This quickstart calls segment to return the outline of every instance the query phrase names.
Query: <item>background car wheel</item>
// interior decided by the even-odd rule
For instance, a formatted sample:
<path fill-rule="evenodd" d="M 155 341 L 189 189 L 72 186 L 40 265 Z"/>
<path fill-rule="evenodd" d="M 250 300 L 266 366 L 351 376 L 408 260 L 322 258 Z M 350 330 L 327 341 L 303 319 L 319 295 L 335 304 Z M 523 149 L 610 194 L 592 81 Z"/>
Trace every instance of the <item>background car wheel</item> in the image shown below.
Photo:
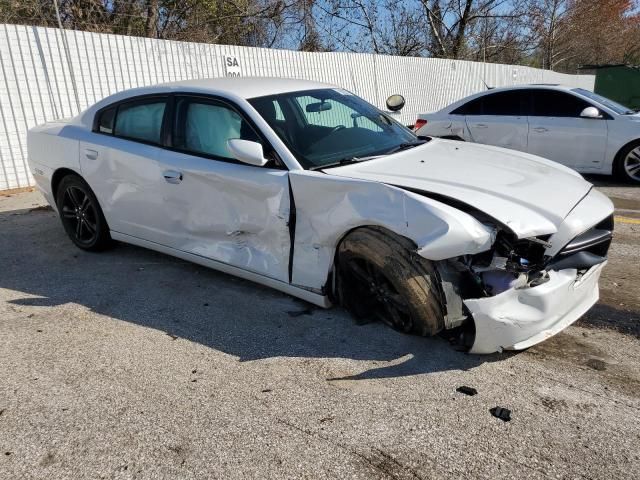
<path fill-rule="evenodd" d="M 82 249 L 90 251 L 99 251 L 107 247 L 111 242 L 108 226 L 96 197 L 86 182 L 77 175 L 68 175 L 61 180 L 56 193 L 56 201 L 60 218 L 65 230 L 75 245 Z"/>
<path fill-rule="evenodd" d="M 623 148 L 618 155 L 614 167 L 616 176 L 622 180 L 634 183 L 640 183 L 640 141 L 637 141 Z"/>
<path fill-rule="evenodd" d="M 432 263 L 411 252 L 413 246 L 408 240 L 377 228 L 360 228 L 349 234 L 340 244 L 338 252 L 339 292 L 340 301 L 355 317 L 375 317 L 398 331 L 424 336 L 437 334 L 444 326 L 444 308 L 438 278 Z"/>

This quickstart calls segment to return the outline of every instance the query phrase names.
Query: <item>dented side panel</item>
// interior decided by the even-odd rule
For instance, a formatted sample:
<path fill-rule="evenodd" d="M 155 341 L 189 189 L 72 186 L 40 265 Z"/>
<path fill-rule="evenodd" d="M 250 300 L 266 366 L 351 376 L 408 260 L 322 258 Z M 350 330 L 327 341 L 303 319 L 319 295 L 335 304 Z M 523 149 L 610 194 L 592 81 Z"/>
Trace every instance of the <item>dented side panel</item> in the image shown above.
<path fill-rule="evenodd" d="M 345 234 L 355 228 L 363 226 L 381 226 L 412 240 L 418 246 L 417 253 L 430 260 L 439 260 L 465 254 L 475 254 L 489 249 L 492 242 L 491 232 L 471 216 L 434 200 L 385 184 L 363 180 L 334 176 L 330 174 L 311 171 L 297 171 L 289 174 L 296 205 L 296 226 L 293 261 L 292 283 L 319 291 L 325 283 L 333 262 L 336 247 Z"/>
<path fill-rule="evenodd" d="M 177 185 L 164 182 L 161 189 L 164 215 L 163 226 L 171 243 L 164 243 L 174 248 L 288 282 L 288 268 L 290 248 L 290 239 L 288 226 L 290 211 L 288 172 L 283 170 L 257 168 L 252 166 L 212 160 L 167 151 L 160 160 L 164 167 L 183 172 L 183 181 Z"/>

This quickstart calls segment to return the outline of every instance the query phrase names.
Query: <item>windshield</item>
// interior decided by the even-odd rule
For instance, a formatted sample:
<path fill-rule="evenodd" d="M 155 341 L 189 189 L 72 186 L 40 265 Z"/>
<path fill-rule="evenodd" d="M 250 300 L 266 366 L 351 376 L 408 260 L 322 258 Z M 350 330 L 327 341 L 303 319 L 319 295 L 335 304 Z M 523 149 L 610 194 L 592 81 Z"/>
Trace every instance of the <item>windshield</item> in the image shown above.
<path fill-rule="evenodd" d="M 573 90 L 573 91 L 578 93 L 599 103 L 607 107 L 616 113 L 620 115 L 625 115 L 632 114 L 636 113 L 636 112 L 614 101 L 603 96 L 587 90 L 578 88 Z"/>
<path fill-rule="evenodd" d="M 307 169 L 316 169 L 364 160 L 414 146 L 424 142 L 419 140 L 411 131 L 360 98 L 344 90 L 338 89 L 320 89 L 316 90 L 301 91 L 256 98 L 248 100 L 261 115 L 296 157 L 302 166 Z"/>

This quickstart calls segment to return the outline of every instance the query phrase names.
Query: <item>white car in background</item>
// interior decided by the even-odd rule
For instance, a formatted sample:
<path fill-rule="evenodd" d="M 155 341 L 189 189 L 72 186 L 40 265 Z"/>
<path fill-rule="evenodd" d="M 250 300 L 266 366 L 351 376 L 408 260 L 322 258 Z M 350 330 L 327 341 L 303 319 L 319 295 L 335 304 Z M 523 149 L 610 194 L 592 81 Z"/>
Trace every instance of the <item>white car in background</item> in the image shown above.
<path fill-rule="evenodd" d="M 640 114 L 604 97 L 584 89 L 553 85 L 523 85 L 513 87 L 493 89 L 467 97 L 435 113 L 419 115 L 413 130 L 420 136 L 433 136 L 497 146 L 526 152 L 555 161 L 583 173 L 614 174 L 623 180 L 640 183 Z"/>
<path fill-rule="evenodd" d="M 28 158 L 37 185 L 57 212 L 69 237 L 79 248 L 96 251 L 105 248 L 113 239 L 156 250 L 272 287 L 323 307 L 339 302 L 356 315 L 378 318 L 402 332 L 431 336 L 445 329 L 463 329 L 463 341 L 476 353 L 525 348 L 551 336 L 578 319 L 598 300 L 598 279 L 606 260 L 613 229 L 613 204 L 572 170 L 538 157 L 498 148 L 436 139 L 422 140 L 383 112 L 343 89 L 320 83 L 279 79 L 236 78 L 180 82 L 125 91 L 104 99 L 75 118 L 34 127 L 28 133 Z"/>

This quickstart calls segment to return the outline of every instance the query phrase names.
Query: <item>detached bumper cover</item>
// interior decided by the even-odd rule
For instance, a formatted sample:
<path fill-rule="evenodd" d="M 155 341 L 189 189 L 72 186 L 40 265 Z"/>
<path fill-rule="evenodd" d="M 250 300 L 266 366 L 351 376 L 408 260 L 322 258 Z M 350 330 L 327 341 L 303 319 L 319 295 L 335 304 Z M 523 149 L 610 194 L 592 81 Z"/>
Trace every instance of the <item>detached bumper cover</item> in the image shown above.
<path fill-rule="evenodd" d="M 605 262 L 592 268 L 578 279 L 576 269 L 570 269 L 549 272 L 550 280 L 543 285 L 524 289 L 511 289 L 493 297 L 464 300 L 465 304 L 473 316 L 476 332 L 475 340 L 470 353 L 491 353 L 505 349 L 512 350 L 524 349 L 541 342 L 559 332 L 577 320 L 593 306 L 599 298 L 598 281 Z"/>

